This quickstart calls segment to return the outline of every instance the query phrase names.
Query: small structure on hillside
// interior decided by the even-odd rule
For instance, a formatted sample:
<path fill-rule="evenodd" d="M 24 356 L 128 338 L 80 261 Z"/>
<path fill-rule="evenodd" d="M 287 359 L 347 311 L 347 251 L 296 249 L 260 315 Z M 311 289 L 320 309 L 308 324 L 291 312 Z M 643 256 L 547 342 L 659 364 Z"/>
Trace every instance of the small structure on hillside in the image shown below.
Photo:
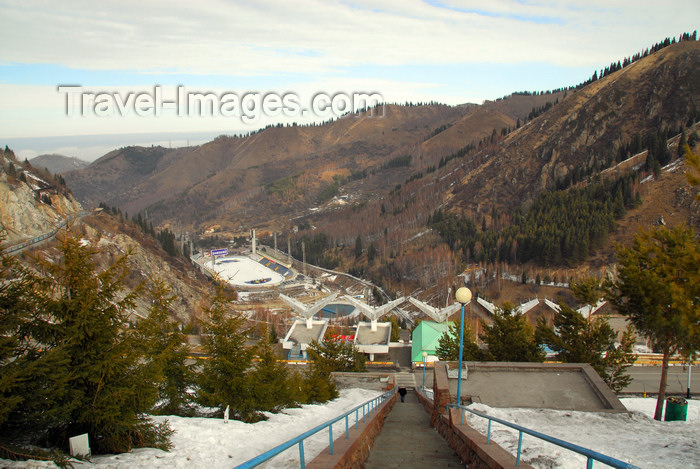
<path fill-rule="evenodd" d="M 446 322 L 451 315 L 460 310 L 461 304 L 457 302 L 442 309 L 436 308 L 412 297 L 408 297 L 408 301 L 418 308 L 427 315 L 437 322 Z"/>
<path fill-rule="evenodd" d="M 357 326 L 354 342 L 355 347 L 360 352 L 369 354 L 370 361 L 375 361 L 375 354 L 385 354 L 389 353 L 389 346 L 391 334 L 391 323 L 385 322 L 376 324 L 374 331 L 370 322 L 359 322 Z"/>
<path fill-rule="evenodd" d="M 322 299 L 311 305 L 307 305 L 286 295 L 280 293 L 279 298 L 283 300 L 287 304 L 302 318 L 306 319 L 308 327 L 311 327 L 311 323 L 314 316 L 337 297 L 337 293 L 334 293 Z"/>
<path fill-rule="evenodd" d="M 299 358 L 306 358 L 306 350 L 309 344 L 313 341 L 321 342 L 328 327 L 329 319 L 313 319 L 314 315 L 331 302 L 337 297 L 337 292 L 324 298 L 309 306 L 283 294 L 278 295 L 281 299 L 295 310 L 300 317 L 295 320 L 282 342 L 283 349 L 289 351 L 288 355 L 290 359 Z"/>
<path fill-rule="evenodd" d="M 358 351 L 369 354 L 370 361 L 374 361 L 375 354 L 385 354 L 389 353 L 389 346 L 391 334 L 391 323 L 387 322 L 381 323 L 377 320 L 405 301 L 404 297 L 399 298 L 379 307 L 374 307 L 369 305 L 350 296 L 344 297 L 371 321 L 369 322 L 362 321 L 358 323 L 355 337 L 354 344 Z"/>
<path fill-rule="evenodd" d="M 440 337 L 448 330 L 448 324 L 431 321 L 421 321 L 413 331 L 412 340 L 411 359 L 412 363 L 423 363 L 423 351 L 427 352 L 427 356 L 426 361 L 431 362 L 437 360 L 436 351 Z"/>
<path fill-rule="evenodd" d="M 363 314 L 369 319 L 370 319 L 372 331 L 376 331 L 378 318 L 380 318 L 405 301 L 405 297 L 401 297 L 397 299 L 380 306 L 376 307 L 371 306 L 357 299 L 347 295 L 345 295 L 345 299 L 349 301 L 353 305 Z"/>
<path fill-rule="evenodd" d="M 282 342 L 282 346 L 284 350 L 289 350 L 288 355 L 289 359 L 307 359 L 306 350 L 309 344 L 314 341 L 321 342 L 323 339 L 329 323 L 329 319 L 296 319 L 289 330 Z"/>

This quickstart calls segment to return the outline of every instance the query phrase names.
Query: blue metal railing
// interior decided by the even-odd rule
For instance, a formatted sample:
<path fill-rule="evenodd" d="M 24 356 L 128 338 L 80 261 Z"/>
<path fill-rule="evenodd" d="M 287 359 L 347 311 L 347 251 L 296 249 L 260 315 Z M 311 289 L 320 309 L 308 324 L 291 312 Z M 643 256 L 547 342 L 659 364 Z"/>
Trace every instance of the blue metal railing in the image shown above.
<path fill-rule="evenodd" d="M 345 418 L 345 430 L 346 438 L 349 438 L 349 416 L 354 413 L 355 415 L 355 428 L 358 428 L 360 418 L 364 424 L 366 416 L 377 410 L 382 403 L 392 397 L 396 391 L 395 386 L 393 389 L 348 411 L 345 413 L 273 448 L 235 467 L 234 469 L 246 469 L 256 467 L 295 445 L 299 446 L 300 468 L 305 469 L 304 446 L 304 440 L 326 428 L 329 430 L 329 448 L 330 454 L 333 454 L 333 424 Z M 362 408 L 362 417 L 359 413 Z"/>
<path fill-rule="evenodd" d="M 418 389 L 420 393 L 424 395 L 428 400 L 433 401 L 434 399 L 434 394 L 432 389 L 420 387 Z"/>
<path fill-rule="evenodd" d="M 461 423 L 464 424 L 464 412 L 467 411 L 473 414 L 488 420 L 487 444 L 490 444 L 491 436 L 491 422 L 496 422 L 519 431 L 518 449 L 516 459 L 516 466 L 520 466 L 520 459 L 522 446 L 523 432 L 535 437 L 582 455 L 587 458 L 587 469 L 592 469 L 594 459 L 614 468 L 623 469 L 640 469 L 639 467 L 616 459 L 589 449 L 550 436 L 518 425 L 468 408 L 462 405 L 458 406 L 450 403 L 447 405 L 448 411 L 450 407 L 462 410 L 461 417 Z"/>

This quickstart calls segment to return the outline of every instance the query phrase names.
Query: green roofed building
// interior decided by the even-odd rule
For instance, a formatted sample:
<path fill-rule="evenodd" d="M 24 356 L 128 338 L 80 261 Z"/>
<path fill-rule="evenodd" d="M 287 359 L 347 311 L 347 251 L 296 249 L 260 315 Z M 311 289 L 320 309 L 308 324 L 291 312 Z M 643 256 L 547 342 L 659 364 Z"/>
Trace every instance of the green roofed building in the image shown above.
<path fill-rule="evenodd" d="M 412 362 L 423 362 L 423 357 L 422 355 L 424 351 L 428 353 L 428 361 L 436 360 L 430 356 L 435 356 L 438 345 L 439 339 L 448 329 L 447 324 L 424 320 L 420 322 L 418 326 L 414 330 L 412 334 L 412 343 L 411 358 Z"/>

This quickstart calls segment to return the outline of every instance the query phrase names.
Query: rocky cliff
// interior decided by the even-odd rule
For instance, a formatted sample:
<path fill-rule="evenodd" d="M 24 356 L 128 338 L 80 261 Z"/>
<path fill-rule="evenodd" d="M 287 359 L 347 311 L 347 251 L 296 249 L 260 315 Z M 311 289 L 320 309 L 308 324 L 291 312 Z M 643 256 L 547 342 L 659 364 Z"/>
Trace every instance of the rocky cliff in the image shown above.
<path fill-rule="evenodd" d="M 65 188 L 51 178 L 49 174 L 43 174 L 27 163 L 21 163 L 15 160 L 11 152 L 2 152 L 0 156 L 0 222 L 4 230 L 5 244 L 10 245 L 23 242 L 54 230 L 67 218 L 75 217 L 82 211 L 82 207 Z"/>

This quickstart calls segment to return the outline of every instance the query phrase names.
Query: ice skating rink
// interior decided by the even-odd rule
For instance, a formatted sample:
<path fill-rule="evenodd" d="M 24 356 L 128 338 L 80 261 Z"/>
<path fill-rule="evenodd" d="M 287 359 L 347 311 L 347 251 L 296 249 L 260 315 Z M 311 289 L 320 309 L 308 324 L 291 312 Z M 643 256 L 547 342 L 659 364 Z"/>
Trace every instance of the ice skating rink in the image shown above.
<path fill-rule="evenodd" d="M 233 285 L 249 287 L 259 285 L 276 285 L 282 283 L 286 278 L 278 273 L 271 270 L 257 262 L 247 257 L 236 256 L 236 257 L 217 258 L 215 262 L 210 260 L 205 263 L 205 267 L 216 272 L 220 277 Z"/>

